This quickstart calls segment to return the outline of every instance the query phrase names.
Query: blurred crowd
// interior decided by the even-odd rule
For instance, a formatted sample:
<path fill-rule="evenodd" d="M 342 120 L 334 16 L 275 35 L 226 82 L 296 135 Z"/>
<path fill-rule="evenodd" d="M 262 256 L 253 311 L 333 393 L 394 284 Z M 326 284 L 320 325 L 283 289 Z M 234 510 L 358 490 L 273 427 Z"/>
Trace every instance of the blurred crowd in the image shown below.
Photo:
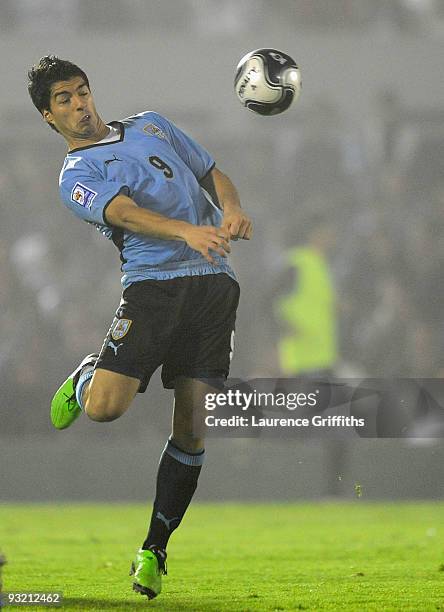
<path fill-rule="evenodd" d="M 73 0 L 69 2 L 54 3 L 50 0 L 2 0 L 0 7 L 0 29 L 7 31 L 34 28 L 37 22 L 41 31 L 50 31 L 61 24 L 95 32 L 105 30 L 117 23 L 120 29 L 142 30 L 148 21 L 161 28 L 166 28 L 170 31 L 178 31 L 185 25 L 198 31 L 204 30 L 210 36 L 225 33 L 242 32 L 247 23 L 253 28 L 264 19 L 272 20 L 278 26 L 287 22 L 289 15 L 294 16 L 301 27 L 314 29 L 335 28 L 365 28 L 381 22 L 389 23 L 400 30 L 417 32 L 425 29 L 442 30 L 444 19 L 444 8 L 441 0 L 367 0 L 331 0 L 327 3 L 323 0 L 280 0 L 271 4 L 268 0 L 226 0 L 222 3 L 212 0 L 184 0 L 174 3 L 174 11 L 168 3 L 155 0 L 148 2 L 144 0 Z"/>

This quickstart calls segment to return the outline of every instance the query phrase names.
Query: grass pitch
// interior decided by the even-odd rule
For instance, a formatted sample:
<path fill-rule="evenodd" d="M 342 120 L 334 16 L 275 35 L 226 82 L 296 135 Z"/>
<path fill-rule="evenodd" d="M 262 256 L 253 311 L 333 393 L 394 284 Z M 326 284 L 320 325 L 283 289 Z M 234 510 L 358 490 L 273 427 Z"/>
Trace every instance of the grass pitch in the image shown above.
<path fill-rule="evenodd" d="M 444 610 L 444 504 L 367 504 L 357 500 L 346 504 L 196 504 L 190 508 L 181 526 L 172 537 L 169 548 L 168 576 L 163 580 L 163 593 L 152 602 L 132 591 L 128 573 L 131 560 L 145 534 L 151 508 L 140 505 L 0 505 L 0 550 L 6 555 L 8 563 L 3 567 L 3 587 L 5 591 L 64 591 L 63 610 L 156 610 L 204 612 L 274 610 Z M 22 609 L 43 610 L 36 607 Z"/>

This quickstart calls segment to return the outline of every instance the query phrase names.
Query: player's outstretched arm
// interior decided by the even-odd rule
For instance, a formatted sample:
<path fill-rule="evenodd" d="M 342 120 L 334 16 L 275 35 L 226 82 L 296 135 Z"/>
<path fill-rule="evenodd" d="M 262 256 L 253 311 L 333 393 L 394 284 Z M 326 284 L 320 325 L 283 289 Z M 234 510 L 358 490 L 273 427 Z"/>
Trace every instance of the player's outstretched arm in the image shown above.
<path fill-rule="evenodd" d="M 225 229 L 212 226 L 196 226 L 184 221 L 169 218 L 149 210 L 141 208 L 130 198 L 124 195 L 118 195 L 109 204 L 105 212 L 106 222 L 112 226 L 122 228 L 134 233 L 138 233 L 165 240 L 178 240 L 186 242 L 189 246 L 203 255 L 211 263 L 215 263 L 210 251 L 215 252 L 224 257 L 230 252 L 229 239 L 229 234 Z"/>
<path fill-rule="evenodd" d="M 226 229 L 232 239 L 244 239 L 249 240 L 252 235 L 252 222 L 246 213 L 242 210 L 238 193 L 234 185 L 228 176 L 215 167 L 211 172 L 209 177 L 213 182 L 218 201 L 224 213 L 224 218 L 222 227 Z"/>

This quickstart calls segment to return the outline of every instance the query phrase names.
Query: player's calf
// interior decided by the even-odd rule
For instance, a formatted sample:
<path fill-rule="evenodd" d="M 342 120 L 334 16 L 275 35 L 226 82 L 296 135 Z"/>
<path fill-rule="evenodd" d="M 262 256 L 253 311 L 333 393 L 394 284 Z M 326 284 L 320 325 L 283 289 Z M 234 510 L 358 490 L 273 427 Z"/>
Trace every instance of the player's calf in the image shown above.
<path fill-rule="evenodd" d="M 129 407 L 140 385 L 140 380 L 107 370 L 99 368 L 95 372 L 90 384 L 83 394 L 83 406 L 88 417 L 92 420 L 100 422 L 107 422 L 115 420 L 124 414 Z"/>

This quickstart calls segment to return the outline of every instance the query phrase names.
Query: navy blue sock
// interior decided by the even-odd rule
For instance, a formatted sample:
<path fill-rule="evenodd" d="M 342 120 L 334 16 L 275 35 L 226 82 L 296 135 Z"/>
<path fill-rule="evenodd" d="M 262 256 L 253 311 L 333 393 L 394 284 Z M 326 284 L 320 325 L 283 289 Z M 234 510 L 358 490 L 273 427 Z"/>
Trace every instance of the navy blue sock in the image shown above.
<path fill-rule="evenodd" d="M 157 476 L 156 493 L 148 535 L 142 546 L 143 550 L 154 546 L 165 550 L 171 533 L 178 527 L 190 503 L 197 486 L 198 479 L 204 459 L 204 450 L 194 454 L 183 451 L 170 439 L 167 443 L 161 456 Z"/>

